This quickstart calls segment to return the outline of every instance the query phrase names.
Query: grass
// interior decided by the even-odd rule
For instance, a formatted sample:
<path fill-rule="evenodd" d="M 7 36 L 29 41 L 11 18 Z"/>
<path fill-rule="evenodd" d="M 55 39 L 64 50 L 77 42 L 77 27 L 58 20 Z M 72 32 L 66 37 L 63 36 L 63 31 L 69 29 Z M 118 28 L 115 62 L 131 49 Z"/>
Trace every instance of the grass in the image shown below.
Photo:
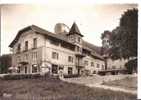
<path fill-rule="evenodd" d="M 137 90 L 137 77 L 126 77 L 126 78 L 119 80 L 111 81 L 102 83 L 104 84 L 102 85 L 115 86 L 113 87 L 118 87 L 130 90 Z"/>
<path fill-rule="evenodd" d="M 110 90 L 107 90 L 95 88 L 90 88 L 85 86 L 69 83 L 64 82 L 57 79 L 45 79 L 39 78 L 41 79 L 31 79 L 13 80 L 0 80 L 0 100 L 136 100 L 136 95 L 127 94 L 127 93 L 118 92 L 114 92 Z M 3 93 L 8 93 L 13 95 L 9 98 L 11 99 L 6 99 L 3 97 Z"/>

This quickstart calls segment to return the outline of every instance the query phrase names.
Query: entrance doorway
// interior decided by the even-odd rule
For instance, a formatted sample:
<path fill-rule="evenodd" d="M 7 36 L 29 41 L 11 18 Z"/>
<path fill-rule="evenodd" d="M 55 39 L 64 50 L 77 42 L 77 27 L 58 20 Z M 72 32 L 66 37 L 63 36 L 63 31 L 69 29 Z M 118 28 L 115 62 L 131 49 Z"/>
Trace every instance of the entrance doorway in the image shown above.
<path fill-rule="evenodd" d="M 27 66 L 25 66 L 25 73 L 27 73 Z"/>
<path fill-rule="evenodd" d="M 58 65 L 56 65 L 52 64 L 52 73 L 54 74 L 58 74 Z"/>

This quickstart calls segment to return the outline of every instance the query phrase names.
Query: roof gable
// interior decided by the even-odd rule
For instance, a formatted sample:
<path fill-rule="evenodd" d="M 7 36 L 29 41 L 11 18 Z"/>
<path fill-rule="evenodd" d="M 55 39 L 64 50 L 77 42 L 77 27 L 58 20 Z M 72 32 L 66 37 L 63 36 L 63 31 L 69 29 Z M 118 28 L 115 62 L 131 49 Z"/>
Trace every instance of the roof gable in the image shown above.
<path fill-rule="evenodd" d="M 19 31 L 15 38 L 14 39 L 10 44 L 9 47 L 13 47 L 15 44 L 19 39 L 22 34 L 27 31 L 31 30 L 31 27 L 29 26 L 27 27 L 26 27 Z"/>
<path fill-rule="evenodd" d="M 31 25 L 31 26 L 26 27 L 18 32 L 18 33 L 14 39 L 10 44 L 10 45 L 8 46 L 12 48 L 19 39 L 22 34 L 27 31 L 31 30 L 36 33 L 38 34 L 42 34 L 43 35 L 52 37 L 66 42 L 70 44 L 75 45 L 73 44 L 72 43 L 68 41 L 67 36 L 65 36 L 61 34 L 55 34 L 41 28 L 35 25 Z"/>

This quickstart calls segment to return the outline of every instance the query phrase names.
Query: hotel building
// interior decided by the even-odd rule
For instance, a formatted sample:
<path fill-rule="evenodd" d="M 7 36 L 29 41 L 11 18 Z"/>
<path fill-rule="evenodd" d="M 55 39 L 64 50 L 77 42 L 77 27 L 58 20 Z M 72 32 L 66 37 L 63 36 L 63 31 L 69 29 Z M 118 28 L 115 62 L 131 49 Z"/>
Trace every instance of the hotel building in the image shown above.
<path fill-rule="evenodd" d="M 100 48 L 94 45 L 83 40 L 83 36 L 79 30 L 77 25 L 75 24 L 77 23 L 73 23 L 72 27 L 70 28 L 68 32 L 65 30 L 66 26 L 64 24 L 60 23 L 55 27 L 56 32 L 53 33 L 34 25 L 29 26 L 19 31 L 14 39 L 9 46 L 11 48 L 12 52 L 12 66 L 16 68 L 17 68 L 17 73 L 33 73 L 44 72 L 42 73 L 50 72 L 50 74 L 58 74 L 61 69 L 65 75 L 72 74 L 84 74 L 82 73 L 86 71 L 91 74 L 96 73 L 101 70 L 105 70 L 105 64 L 104 60 L 100 54 L 98 53 Z M 60 30 L 62 31 L 57 31 Z"/>

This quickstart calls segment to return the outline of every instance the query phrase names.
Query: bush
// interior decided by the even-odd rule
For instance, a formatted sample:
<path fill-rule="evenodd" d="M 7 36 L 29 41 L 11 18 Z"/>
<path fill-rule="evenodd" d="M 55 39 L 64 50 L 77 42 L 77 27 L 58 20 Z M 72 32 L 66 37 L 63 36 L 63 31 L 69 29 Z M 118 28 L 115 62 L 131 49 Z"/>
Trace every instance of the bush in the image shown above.
<path fill-rule="evenodd" d="M 28 79 L 29 78 L 30 79 L 37 78 L 41 77 L 40 74 L 7 74 L 3 76 L 2 79 L 7 80 L 15 80 L 24 79 Z"/>
<path fill-rule="evenodd" d="M 134 71 L 137 72 L 137 59 L 132 59 L 134 60 L 129 60 L 125 65 L 128 72 L 128 74 L 132 74 Z"/>
<path fill-rule="evenodd" d="M 73 78 L 81 76 L 77 74 L 72 74 L 70 75 L 64 75 L 64 78 Z"/>
<path fill-rule="evenodd" d="M 102 73 L 102 71 L 98 71 L 98 75 L 106 75 L 106 72 L 103 71 Z"/>

